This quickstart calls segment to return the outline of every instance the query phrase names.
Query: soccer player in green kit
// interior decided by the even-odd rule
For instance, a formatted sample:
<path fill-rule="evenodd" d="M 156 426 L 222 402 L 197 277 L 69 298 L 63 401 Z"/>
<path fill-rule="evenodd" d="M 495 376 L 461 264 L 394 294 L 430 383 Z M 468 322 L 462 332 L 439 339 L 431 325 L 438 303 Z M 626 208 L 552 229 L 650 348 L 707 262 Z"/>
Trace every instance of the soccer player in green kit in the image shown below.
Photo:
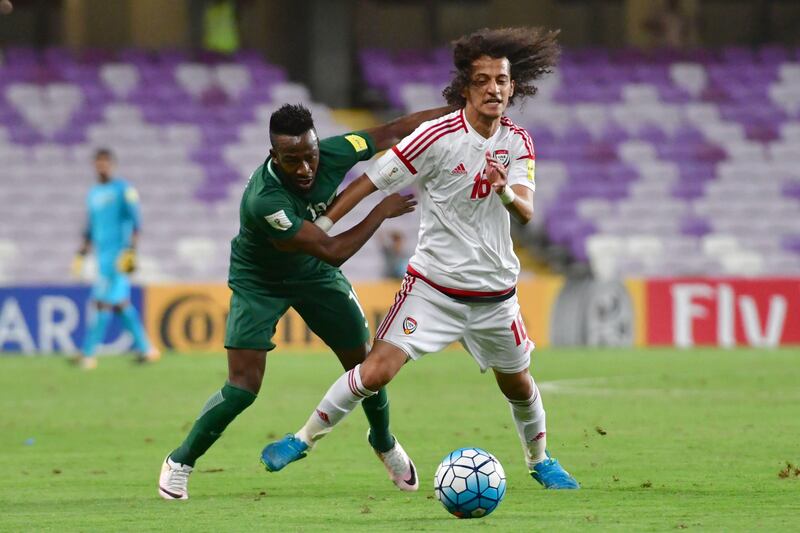
<path fill-rule="evenodd" d="M 385 219 L 412 212 L 416 203 L 410 195 L 388 195 L 358 225 L 332 238 L 326 232 L 332 223 L 322 215 L 334 201 L 337 189 L 348 171 L 358 162 L 370 159 L 374 154 L 392 146 L 423 122 L 450 112 L 448 107 L 414 113 L 365 131 L 318 140 L 310 112 L 302 105 L 283 105 L 270 118 L 271 149 L 266 161 L 253 172 L 245 189 L 240 208 L 240 232 L 232 241 L 229 286 L 232 290 L 225 342 L 229 372 L 226 384 L 209 398 L 183 443 L 165 458 L 159 480 L 159 495 L 166 499 L 188 499 L 188 479 L 197 459 L 205 453 L 235 417 L 254 402 L 262 384 L 267 352 L 275 348 L 272 338 L 279 318 L 292 306 L 307 324 L 336 354 L 346 371 L 366 359 L 370 335 L 368 324 L 353 289 L 338 267 L 364 245 Z M 384 389 L 363 404 L 370 427 L 368 440 L 394 482 L 401 490 L 418 490 L 415 466 L 389 430 L 388 398 Z"/>

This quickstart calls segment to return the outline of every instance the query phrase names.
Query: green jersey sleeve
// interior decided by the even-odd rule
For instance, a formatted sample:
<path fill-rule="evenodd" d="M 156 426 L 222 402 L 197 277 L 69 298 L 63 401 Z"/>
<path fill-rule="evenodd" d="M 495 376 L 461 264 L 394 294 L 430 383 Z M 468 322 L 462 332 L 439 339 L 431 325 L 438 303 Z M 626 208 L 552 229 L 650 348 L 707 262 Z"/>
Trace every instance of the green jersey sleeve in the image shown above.
<path fill-rule="evenodd" d="M 354 132 L 339 136 L 330 137 L 320 141 L 320 147 L 321 159 L 332 169 L 345 173 L 351 168 L 359 162 L 368 160 L 375 154 L 376 150 L 373 140 L 369 134 L 363 131 L 361 132 Z"/>
<path fill-rule="evenodd" d="M 303 217 L 296 212 L 296 208 L 290 200 L 281 194 L 272 194 L 267 198 L 256 198 L 247 204 L 248 217 L 259 231 L 266 235 L 269 239 L 286 240 L 292 238 L 300 229 L 304 221 Z"/>

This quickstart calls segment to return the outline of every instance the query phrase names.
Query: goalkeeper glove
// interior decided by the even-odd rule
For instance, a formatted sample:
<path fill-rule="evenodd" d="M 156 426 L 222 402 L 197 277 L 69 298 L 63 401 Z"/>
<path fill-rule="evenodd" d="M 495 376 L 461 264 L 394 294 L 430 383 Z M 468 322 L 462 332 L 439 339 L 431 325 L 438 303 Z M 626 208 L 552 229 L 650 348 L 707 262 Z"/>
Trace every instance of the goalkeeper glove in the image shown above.
<path fill-rule="evenodd" d="M 82 277 L 84 266 L 85 254 L 77 253 L 74 257 L 72 261 L 70 270 L 73 277 L 78 278 Z"/>
<path fill-rule="evenodd" d="M 136 270 L 136 253 L 133 248 L 129 248 L 121 252 L 117 260 L 117 267 L 120 272 L 126 273 L 130 273 Z"/>

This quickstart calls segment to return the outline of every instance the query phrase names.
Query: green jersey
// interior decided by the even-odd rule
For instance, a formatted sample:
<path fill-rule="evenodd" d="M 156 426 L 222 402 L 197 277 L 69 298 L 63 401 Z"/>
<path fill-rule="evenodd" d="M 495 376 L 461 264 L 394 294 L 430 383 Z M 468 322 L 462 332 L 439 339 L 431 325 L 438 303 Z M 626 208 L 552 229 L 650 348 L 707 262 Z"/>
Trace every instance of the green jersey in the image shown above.
<path fill-rule="evenodd" d="M 229 284 L 232 288 L 251 289 L 269 289 L 288 284 L 332 278 L 340 270 L 306 253 L 286 252 L 276 249 L 271 240 L 288 240 L 297 233 L 305 220 L 312 221 L 323 214 L 335 197 L 338 188 L 348 171 L 358 162 L 370 159 L 375 153 L 374 142 L 367 133 L 359 132 L 320 140 L 320 157 L 314 185 L 310 192 L 302 196 L 286 188 L 277 176 L 270 158 L 253 172 L 245 189 L 240 206 L 240 231 L 232 241 L 229 275 Z"/>

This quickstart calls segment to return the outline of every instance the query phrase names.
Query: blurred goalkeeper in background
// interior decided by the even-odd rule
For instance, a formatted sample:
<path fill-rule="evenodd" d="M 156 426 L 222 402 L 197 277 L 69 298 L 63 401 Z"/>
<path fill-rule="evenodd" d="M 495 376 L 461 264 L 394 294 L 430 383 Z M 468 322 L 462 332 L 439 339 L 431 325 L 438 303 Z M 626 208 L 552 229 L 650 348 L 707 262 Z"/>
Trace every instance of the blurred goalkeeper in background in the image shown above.
<path fill-rule="evenodd" d="M 95 356 L 98 344 L 102 341 L 113 313 L 119 314 L 125 327 L 133 336 L 135 349 L 140 361 L 156 361 L 161 354 L 151 346 L 143 327 L 139 314 L 130 301 L 131 288 L 129 274 L 136 269 L 135 249 L 140 222 L 137 192 L 130 184 L 113 176 L 114 158 L 109 149 L 99 149 L 95 155 L 94 163 L 97 174 L 98 183 L 91 188 L 87 196 L 87 220 L 83 243 L 74 260 L 72 269 L 75 276 L 82 275 L 86 255 L 93 247 L 97 263 L 97 276 L 92 288 L 91 298 L 96 310 L 88 319 L 80 363 L 84 369 L 94 369 L 97 364 Z"/>

